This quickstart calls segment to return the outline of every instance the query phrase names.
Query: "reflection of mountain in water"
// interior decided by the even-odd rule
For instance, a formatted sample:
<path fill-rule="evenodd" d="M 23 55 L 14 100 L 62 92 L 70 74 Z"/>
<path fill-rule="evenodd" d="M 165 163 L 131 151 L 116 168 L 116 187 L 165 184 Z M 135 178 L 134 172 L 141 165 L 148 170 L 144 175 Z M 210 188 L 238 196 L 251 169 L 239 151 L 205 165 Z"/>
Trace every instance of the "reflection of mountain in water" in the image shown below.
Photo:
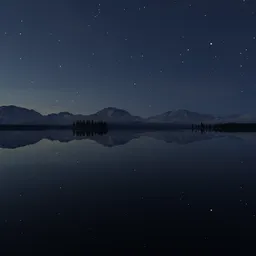
<path fill-rule="evenodd" d="M 47 139 L 53 141 L 65 142 L 69 142 L 75 140 L 82 140 L 89 139 L 94 141 L 104 146 L 108 147 L 112 147 L 125 144 L 134 139 L 137 139 L 144 136 L 164 141 L 168 143 L 185 144 L 192 143 L 197 141 L 210 140 L 210 139 L 223 137 L 226 135 L 214 133 L 208 133 L 202 134 L 198 133 L 194 133 L 190 131 L 174 131 L 170 132 L 166 131 L 159 132 L 137 131 L 113 131 L 103 135 L 95 134 L 92 136 L 74 136 L 72 131 L 67 130 L 63 130 L 59 131 L 47 130 L 49 131 L 0 131 L 0 148 L 8 148 L 10 149 L 22 147 L 28 145 L 36 144 L 43 139 Z"/>

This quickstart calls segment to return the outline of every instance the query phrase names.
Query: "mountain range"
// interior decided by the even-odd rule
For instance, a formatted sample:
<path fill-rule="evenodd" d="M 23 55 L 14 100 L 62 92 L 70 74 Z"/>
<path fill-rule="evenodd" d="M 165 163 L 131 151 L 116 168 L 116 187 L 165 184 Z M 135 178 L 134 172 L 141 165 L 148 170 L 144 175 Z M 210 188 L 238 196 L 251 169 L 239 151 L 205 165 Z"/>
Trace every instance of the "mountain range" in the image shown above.
<path fill-rule="evenodd" d="M 183 109 L 181 109 L 170 111 L 157 115 L 145 118 L 138 116 L 131 115 L 128 111 L 112 107 L 105 108 L 93 114 L 88 115 L 74 114 L 67 112 L 54 113 L 46 115 L 43 115 L 33 109 L 29 109 L 12 105 L 0 107 L 0 124 L 34 124 L 38 125 L 42 124 L 59 125 L 70 125 L 77 120 L 102 120 L 108 123 L 122 124 L 127 123 L 141 123 L 145 124 L 149 123 L 188 124 L 199 124 L 200 122 L 209 123 L 238 122 L 244 123 L 247 122 L 256 122 L 256 117 L 248 114 L 244 115 L 239 115 L 239 114 L 227 116 L 217 116 L 209 114 L 203 114 Z"/>

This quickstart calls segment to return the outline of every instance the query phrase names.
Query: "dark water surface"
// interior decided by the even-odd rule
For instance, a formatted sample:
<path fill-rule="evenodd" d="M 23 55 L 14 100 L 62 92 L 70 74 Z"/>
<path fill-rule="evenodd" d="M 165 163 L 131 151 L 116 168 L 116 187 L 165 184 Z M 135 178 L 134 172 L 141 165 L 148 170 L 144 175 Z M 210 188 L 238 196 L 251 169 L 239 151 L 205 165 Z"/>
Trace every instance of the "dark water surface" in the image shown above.
<path fill-rule="evenodd" d="M 226 250 L 233 255 L 233 251 L 241 255 L 256 239 L 256 134 L 201 134 L 188 131 L 162 132 L 115 132 L 102 136 L 97 135 L 89 138 L 74 137 L 70 131 L 50 132 L 0 132 L 0 255 L 28 255 L 24 253 L 51 255 L 87 255 L 103 254 L 113 250 L 113 255 L 135 255 L 145 253 L 149 255 L 169 255 L 185 252 L 189 255 L 203 251 L 207 254 L 214 252 L 219 255 Z"/>

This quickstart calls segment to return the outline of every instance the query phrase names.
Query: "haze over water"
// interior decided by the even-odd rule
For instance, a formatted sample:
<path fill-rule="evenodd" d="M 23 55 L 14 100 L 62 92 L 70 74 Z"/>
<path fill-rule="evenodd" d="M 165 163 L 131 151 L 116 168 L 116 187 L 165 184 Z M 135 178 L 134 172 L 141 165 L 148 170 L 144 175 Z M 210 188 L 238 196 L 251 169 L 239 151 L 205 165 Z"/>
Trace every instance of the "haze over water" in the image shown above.
<path fill-rule="evenodd" d="M 176 250 L 189 252 L 205 250 L 205 252 L 224 249 L 237 251 L 249 242 L 255 242 L 256 214 L 256 191 L 255 156 L 256 134 L 204 134 L 180 131 L 170 132 L 110 133 L 103 136 L 95 136 L 86 139 L 82 137 L 76 138 L 70 132 L 65 132 L 47 134 L 36 132 L 22 132 L 23 136 L 17 135 L 21 140 L 17 141 L 14 132 L 0 133 L 0 190 L 0 228 L 1 243 L 0 252 L 4 255 L 10 255 L 15 252 L 34 252 L 69 252 L 72 256 L 84 252 L 106 252 L 113 249 L 119 249 L 126 252 L 171 252 Z"/>

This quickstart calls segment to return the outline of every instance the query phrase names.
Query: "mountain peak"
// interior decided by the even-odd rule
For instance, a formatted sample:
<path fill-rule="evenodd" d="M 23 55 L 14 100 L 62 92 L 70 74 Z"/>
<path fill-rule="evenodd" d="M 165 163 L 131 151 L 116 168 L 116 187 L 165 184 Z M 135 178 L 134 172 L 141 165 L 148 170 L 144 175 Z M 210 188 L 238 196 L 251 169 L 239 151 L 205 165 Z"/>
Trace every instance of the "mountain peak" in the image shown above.
<path fill-rule="evenodd" d="M 121 116 L 119 115 L 123 116 L 125 115 L 127 116 L 131 116 L 131 115 L 128 111 L 121 109 L 120 109 L 113 107 L 109 107 L 105 108 L 101 110 L 96 113 L 98 115 L 107 115 L 108 117 Z"/>
<path fill-rule="evenodd" d="M 38 121 L 39 120 L 43 118 L 43 116 L 39 113 L 34 110 L 21 107 L 18 107 L 13 105 L 9 105 L 7 106 L 1 106 L 0 109 L 0 124 L 10 124 L 37 123 Z"/>
<path fill-rule="evenodd" d="M 69 112 L 59 112 L 58 115 L 65 116 L 70 116 L 73 115 Z"/>
<path fill-rule="evenodd" d="M 29 111 L 33 111 L 35 110 L 31 110 L 23 107 L 19 107 L 14 105 L 3 105 L 5 106 L 1 106 L 0 109 L 4 109 L 15 110 L 22 110 Z"/>

